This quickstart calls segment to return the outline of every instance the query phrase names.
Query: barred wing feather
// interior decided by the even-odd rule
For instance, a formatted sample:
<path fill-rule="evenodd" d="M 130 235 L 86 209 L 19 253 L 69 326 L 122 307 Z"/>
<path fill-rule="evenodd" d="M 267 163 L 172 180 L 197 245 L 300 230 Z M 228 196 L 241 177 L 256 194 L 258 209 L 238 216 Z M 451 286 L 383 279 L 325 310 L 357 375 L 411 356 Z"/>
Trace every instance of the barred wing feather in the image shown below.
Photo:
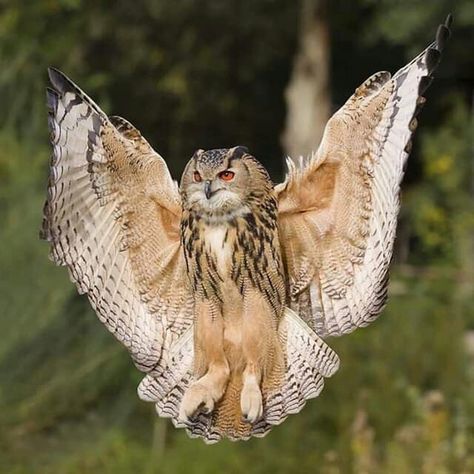
<path fill-rule="evenodd" d="M 431 81 L 431 75 L 439 62 L 441 50 L 449 36 L 450 16 L 445 23 L 439 27 L 436 39 L 429 47 L 392 77 L 388 72 L 378 72 L 361 85 L 347 102 L 328 122 L 319 149 L 307 161 L 301 160 L 297 163 L 288 160 L 289 171 L 285 182 L 276 187 L 279 200 L 280 238 L 289 279 L 290 306 L 320 335 L 340 335 L 370 323 L 380 314 L 386 301 L 388 274 L 396 228 L 400 185 L 409 151 L 411 137 L 416 127 L 416 116 L 425 101 L 422 95 Z"/>
<path fill-rule="evenodd" d="M 92 100 L 59 71 L 51 69 L 49 73 L 53 88 L 47 90 L 50 136 L 53 149 L 41 237 L 51 242 L 51 258 L 55 263 L 66 266 L 80 293 L 86 293 L 100 320 L 129 350 L 138 368 L 148 373 L 157 374 L 161 372 L 167 350 L 192 324 L 193 308 L 192 298 L 186 287 L 184 263 L 180 249 L 179 226 L 181 211 L 180 198 L 176 183 L 172 180 L 164 161 L 130 123 L 119 117 L 107 117 Z"/>

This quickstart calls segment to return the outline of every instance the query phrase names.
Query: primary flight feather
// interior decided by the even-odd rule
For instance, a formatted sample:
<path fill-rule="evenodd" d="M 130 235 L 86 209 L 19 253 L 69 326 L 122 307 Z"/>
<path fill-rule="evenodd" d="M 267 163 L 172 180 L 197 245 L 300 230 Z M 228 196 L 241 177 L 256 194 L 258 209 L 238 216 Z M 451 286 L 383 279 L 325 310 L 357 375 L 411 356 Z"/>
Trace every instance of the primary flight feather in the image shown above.
<path fill-rule="evenodd" d="M 289 161 L 287 180 L 275 187 L 264 167 L 243 147 L 197 151 L 186 166 L 179 188 L 171 177 L 164 160 L 129 122 L 119 117 L 109 117 L 83 92 L 59 70 L 48 70 L 52 87 L 46 92 L 53 152 L 41 236 L 50 242 L 53 262 L 66 266 L 80 293 L 86 293 L 101 322 L 127 347 L 137 367 L 146 374 L 137 391 L 142 399 L 156 403 L 158 415 L 171 418 L 176 427 L 185 427 L 189 434 L 213 443 L 225 437 L 235 440 L 263 435 L 322 391 L 325 377 L 334 375 L 340 359 L 320 338 L 350 332 L 373 321 L 381 312 L 386 300 L 389 268 L 399 207 L 399 190 L 417 116 L 449 32 L 450 18 L 439 28 L 435 42 L 392 77 L 388 72 L 377 73 L 362 84 L 328 123 L 319 149 L 305 160 Z"/>

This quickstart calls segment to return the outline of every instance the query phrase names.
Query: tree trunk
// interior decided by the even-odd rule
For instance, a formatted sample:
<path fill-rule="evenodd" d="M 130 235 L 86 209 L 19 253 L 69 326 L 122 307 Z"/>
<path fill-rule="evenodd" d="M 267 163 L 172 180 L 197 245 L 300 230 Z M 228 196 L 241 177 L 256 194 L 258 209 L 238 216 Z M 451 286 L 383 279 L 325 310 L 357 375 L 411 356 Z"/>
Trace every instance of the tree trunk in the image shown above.
<path fill-rule="evenodd" d="M 290 157 L 307 156 L 313 151 L 317 149 L 330 113 L 329 72 L 330 43 L 327 16 L 327 0 L 301 0 L 301 7 L 299 47 L 296 55 L 291 78 L 285 94 L 288 109 L 285 130 L 282 137 L 282 143 L 285 151 Z"/>

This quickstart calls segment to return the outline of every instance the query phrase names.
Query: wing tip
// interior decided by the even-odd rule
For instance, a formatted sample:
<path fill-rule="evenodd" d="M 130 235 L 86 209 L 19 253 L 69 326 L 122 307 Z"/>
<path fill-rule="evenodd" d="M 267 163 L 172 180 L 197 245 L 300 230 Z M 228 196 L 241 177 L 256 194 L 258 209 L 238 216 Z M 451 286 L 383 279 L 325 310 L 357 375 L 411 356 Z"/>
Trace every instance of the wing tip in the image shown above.
<path fill-rule="evenodd" d="M 106 117 L 105 113 L 100 108 L 90 97 L 65 74 L 57 68 L 51 66 L 47 68 L 49 80 L 53 88 L 47 88 L 47 90 L 54 91 L 59 100 L 65 93 L 73 93 L 81 100 L 86 103 L 98 114 L 103 117 Z"/>
<path fill-rule="evenodd" d="M 453 21 L 453 16 L 450 12 L 446 18 L 444 23 L 439 25 L 436 34 L 436 49 L 441 52 L 444 48 L 451 35 L 451 28 Z"/>
<path fill-rule="evenodd" d="M 74 84 L 63 72 L 58 69 L 51 66 L 47 68 L 49 80 L 54 90 L 58 93 L 63 94 L 67 92 L 76 92 L 77 88 Z"/>
<path fill-rule="evenodd" d="M 453 22 L 453 16 L 451 12 L 449 12 L 445 20 L 444 25 L 449 29 L 450 29 Z"/>
<path fill-rule="evenodd" d="M 438 26 L 435 41 L 432 46 L 427 49 L 424 58 L 428 75 L 422 77 L 419 84 L 419 96 L 423 95 L 430 85 L 433 79 L 432 75 L 441 62 L 442 52 L 445 47 L 447 42 L 451 36 L 451 32 L 450 28 L 453 21 L 453 17 L 451 13 L 449 13 L 446 18 L 444 23 Z"/>

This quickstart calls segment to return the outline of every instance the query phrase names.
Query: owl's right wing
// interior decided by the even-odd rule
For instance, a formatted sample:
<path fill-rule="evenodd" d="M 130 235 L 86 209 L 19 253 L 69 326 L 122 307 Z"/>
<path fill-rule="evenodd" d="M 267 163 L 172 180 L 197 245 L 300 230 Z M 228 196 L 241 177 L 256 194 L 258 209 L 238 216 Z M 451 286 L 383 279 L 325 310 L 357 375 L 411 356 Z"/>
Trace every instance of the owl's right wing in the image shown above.
<path fill-rule="evenodd" d="M 286 181 L 276 187 L 279 203 L 280 242 L 288 276 L 292 308 L 320 335 L 340 335 L 369 324 L 380 314 L 386 301 L 389 263 L 391 259 L 399 206 L 399 192 L 412 134 L 416 127 L 416 116 L 425 100 L 422 95 L 432 80 L 431 74 L 439 63 L 441 50 L 449 35 L 450 16 L 445 23 L 439 27 L 436 41 L 392 77 L 388 72 L 377 73 L 360 86 L 342 108 L 328 121 L 319 150 L 309 159 L 296 164 L 289 160 L 289 171 Z"/>
<path fill-rule="evenodd" d="M 80 293 L 86 293 L 100 320 L 130 352 L 137 367 L 146 373 L 156 373 L 163 356 L 193 323 L 193 299 L 187 288 L 185 262 L 180 247 L 180 226 L 181 203 L 177 185 L 172 179 L 165 162 L 130 123 L 119 117 L 107 117 L 93 101 L 64 75 L 55 69 L 49 69 L 49 76 L 53 88 L 47 90 L 50 136 L 53 149 L 41 237 L 51 242 L 51 258 L 57 264 L 66 266 Z"/>

